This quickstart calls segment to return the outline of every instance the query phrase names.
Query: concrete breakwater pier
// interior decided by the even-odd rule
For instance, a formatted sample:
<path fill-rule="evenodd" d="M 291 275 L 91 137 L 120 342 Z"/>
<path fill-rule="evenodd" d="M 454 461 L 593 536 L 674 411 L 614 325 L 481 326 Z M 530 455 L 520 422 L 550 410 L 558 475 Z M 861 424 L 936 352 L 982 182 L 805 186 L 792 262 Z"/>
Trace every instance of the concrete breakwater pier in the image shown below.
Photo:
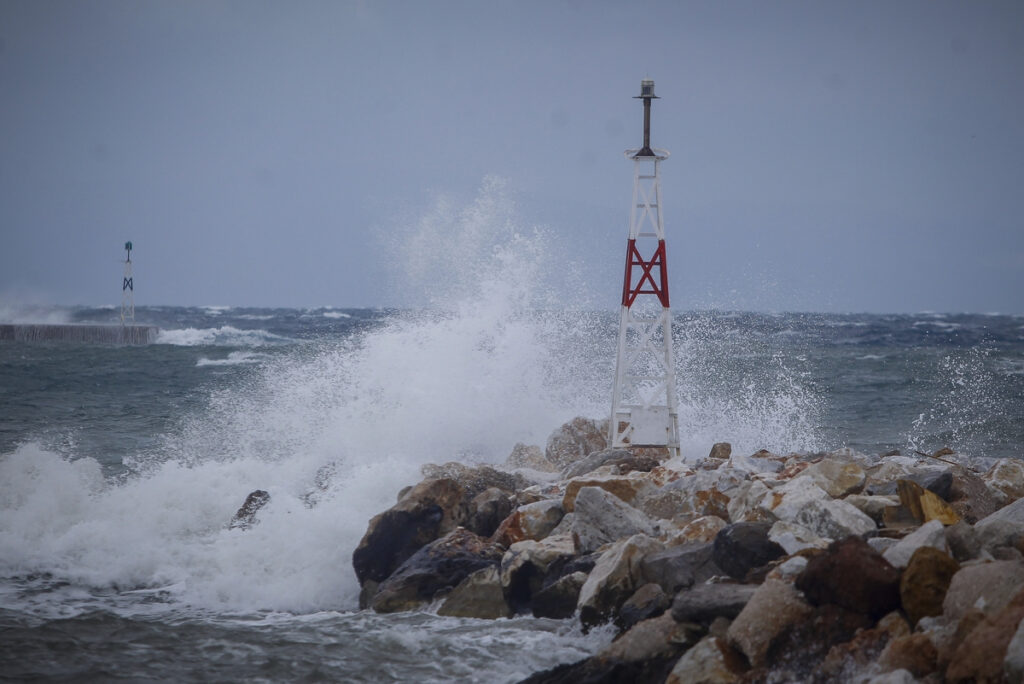
<path fill-rule="evenodd" d="M 16 324 L 0 324 L 0 341 L 29 342 L 62 342 L 108 344 L 145 345 L 155 342 L 159 329 L 157 326 L 143 325 L 58 324 Z"/>

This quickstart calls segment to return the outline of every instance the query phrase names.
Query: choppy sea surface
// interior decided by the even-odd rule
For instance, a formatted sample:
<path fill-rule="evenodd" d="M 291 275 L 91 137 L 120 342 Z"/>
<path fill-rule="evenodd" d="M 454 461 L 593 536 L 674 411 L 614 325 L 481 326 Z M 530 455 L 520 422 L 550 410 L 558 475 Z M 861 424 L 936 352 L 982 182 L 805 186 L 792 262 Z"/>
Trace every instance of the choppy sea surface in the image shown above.
<path fill-rule="evenodd" d="M 566 312 L 507 305 L 407 311 L 204 307 L 139 307 L 136 319 L 161 328 L 156 344 L 134 347 L 62 343 L 0 343 L 0 678 L 7 680 L 162 680 L 517 681 L 532 672 L 586 657 L 611 640 L 606 630 L 583 635 L 572 623 L 528 618 L 492 621 L 441 618 L 430 612 L 381 616 L 357 610 L 358 586 L 349 560 L 371 517 L 392 504 L 399 489 L 420 479 L 419 468 L 428 461 L 502 462 L 517 442 L 543 446 L 550 432 L 575 415 L 601 417 L 609 412 L 617 317 L 614 312 Z M 703 458 L 715 441 L 730 441 L 739 453 L 827 450 L 845 446 L 867 453 L 952 448 L 979 468 L 995 457 L 1024 457 L 1024 316 L 960 314 L 864 315 L 676 312 L 674 330 L 684 457 Z M 22 311 L 21 318 L 69 322 L 115 322 L 116 309 L 50 308 Z M 251 490 L 269 490 L 272 499 L 250 531 L 225 526 Z M 325 492 L 314 486 L 316 471 L 330 463 L 334 474 Z"/>

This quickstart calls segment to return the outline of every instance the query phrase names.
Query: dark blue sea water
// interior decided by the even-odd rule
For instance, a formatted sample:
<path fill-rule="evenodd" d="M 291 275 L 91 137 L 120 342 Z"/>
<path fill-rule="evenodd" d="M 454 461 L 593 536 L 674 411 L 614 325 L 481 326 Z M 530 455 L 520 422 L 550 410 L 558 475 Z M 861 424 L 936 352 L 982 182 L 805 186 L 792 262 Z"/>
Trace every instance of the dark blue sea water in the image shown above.
<path fill-rule="evenodd" d="M 162 328 L 155 345 L 132 347 L 59 343 L 0 343 L 0 679 L 150 679 L 171 680 L 516 681 L 530 672 L 582 658 L 612 638 L 600 630 L 585 636 L 569 623 L 523 618 L 493 622 L 441 618 L 428 613 L 384 617 L 356 611 L 358 589 L 349 559 L 371 516 L 391 505 L 400 488 L 418 480 L 422 463 L 447 461 L 502 462 L 518 441 L 542 446 L 552 430 L 575 415 L 604 417 L 610 409 L 617 313 L 528 309 L 491 296 L 472 306 L 410 311 L 199 307 L 139 307 L 136 319 Z M 736 453 L 826 450 L 846 446 L 865 453 L 931 451 L 948 445 L 970 462 L 1024 454 L 1024 317 L 968 314 L 863 315 L 676 312 L 674 327 L 684 457 L 702 458 L 716 441 L 730 441 Z M 21 320 L 105 323 L 118 319 L 114 308 L 48 308 L 20 312 Z M 225 526 L 250 490 L 267 489 L 273 496 L 258 525 L 247 532 Z M 335 474 L 326 492 L 314 488 L 315 472 L 330 462 Z"/>

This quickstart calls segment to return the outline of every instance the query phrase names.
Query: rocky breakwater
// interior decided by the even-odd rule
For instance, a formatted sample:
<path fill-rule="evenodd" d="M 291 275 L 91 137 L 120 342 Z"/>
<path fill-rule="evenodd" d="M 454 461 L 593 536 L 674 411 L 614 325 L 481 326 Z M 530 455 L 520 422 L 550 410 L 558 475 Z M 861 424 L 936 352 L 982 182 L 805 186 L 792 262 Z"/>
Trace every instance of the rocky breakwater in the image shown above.
<path fill-rule="evenodd" d="M 619 635 L 596 656 L 530 676 L 528 682 L 833 682 L 1022 682 L 1024 669 L 1024 460 L 1003 459 L 981 472 L 965 467 L 953 453 L 868 455 L 852 452 L 737 455 L 721 443 L 705 459 L 689 464 L 653 450 L 613 450 L 604 442 L 607 424 L 579 417 L 551 435 L 546 449 L 517 445 L 503 467 L 450 464 L 424 467 L 425 480 L 402 491 L 395 506 L 374 517 L 353 557 L 363 607 L 383 612 L 423 609 L 453 616 L 495 618 L 523 614 L 580 621 L 584 629 L 613 622 Z"/>

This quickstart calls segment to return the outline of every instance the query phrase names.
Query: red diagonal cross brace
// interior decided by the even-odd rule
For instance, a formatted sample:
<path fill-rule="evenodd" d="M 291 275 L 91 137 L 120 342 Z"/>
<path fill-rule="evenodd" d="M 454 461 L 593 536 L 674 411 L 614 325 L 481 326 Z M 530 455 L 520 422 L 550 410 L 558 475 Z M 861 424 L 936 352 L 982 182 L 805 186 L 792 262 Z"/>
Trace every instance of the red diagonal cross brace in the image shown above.
<path fill-rule="evenodd" d="M 636 247 L 635 239 L 629 239 L 627 245 L 627 252 L 622 305 L 630 308 L 637 296 L 641 294 L 652 294 L 657 295 L 663 307 L 669 308 L 669 298 L 667 272 L 667 266 L 664 240 L 658 240 L 658 246 L 650 260 L 644 260 Z M 633 266 L 642 266 L 643 273 L 634 287 L 632 283 Z M 658 281 L 656 283 L 651 271 L 656 267 L 658 268 Z M 649 284 L 650 289 L 644 289 L 645 282 Z"/>

